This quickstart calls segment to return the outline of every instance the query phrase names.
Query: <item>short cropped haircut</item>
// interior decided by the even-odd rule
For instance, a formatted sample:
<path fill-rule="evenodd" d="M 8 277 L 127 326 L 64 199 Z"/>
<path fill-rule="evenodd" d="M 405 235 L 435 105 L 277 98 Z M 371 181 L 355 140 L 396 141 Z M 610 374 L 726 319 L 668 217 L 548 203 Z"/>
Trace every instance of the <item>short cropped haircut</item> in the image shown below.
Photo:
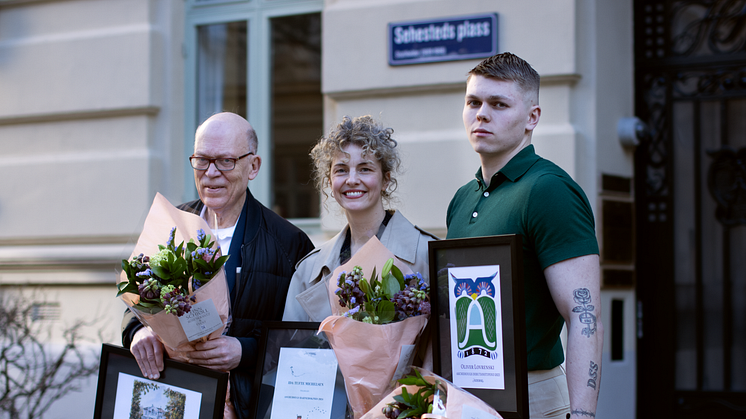
<path fill-rule="evenodd" d="M 310 153 L 314 166 L 313 174 L 315 186 L 328 199 L 326 188 L 331 186 L 330 182 L 331 168 L 334 158 L 341 152 L 347 154 L 342 150 L 350 144 L 360 146 L 364 153 L 378 161 L 381 165 L 384 181 L 388 175 L 389 185 L 382 193 L 383 200 L 391 201 L 391 194 L 396 190 L 397 182 L 395 175 L 399 172 L 401 162 L 397 148 L 397 142 L 390 136 L 394 133 L 392 128 L 385 127 L 369 115 L 352 118 L 344 116 L 342 121 L 319 140 Z"/>
<path fill-rule="evenodd" d="M 247 130 L 247 133 L 246 133 L 249 145 L 249 150 L 252 152 L 257 153 L 258 151 L 258 138 L 256 133 L 252 126 L 251 128 Z"/>
<path fill-rule="evenodd" d="M 503 81 L 511 81 L 517 83 L 521 90 L 527 93 L 534 93 L 538 99 L 538 95 L 540 83 L 540 76 L 536 71 L 529 63 L 517 56 L 509 52 L 505 52 L 485 59 L 475 67 L 469 71 L 469 77 L 476 75 Z"/>

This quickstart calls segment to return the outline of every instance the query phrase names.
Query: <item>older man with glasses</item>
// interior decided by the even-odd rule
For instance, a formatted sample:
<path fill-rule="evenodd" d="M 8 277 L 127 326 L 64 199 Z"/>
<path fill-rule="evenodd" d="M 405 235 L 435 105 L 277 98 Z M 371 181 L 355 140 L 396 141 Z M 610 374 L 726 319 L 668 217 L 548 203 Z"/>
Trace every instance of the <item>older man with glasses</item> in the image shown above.
<path fill-rule="evenodd" d="M 226 112 L 209 117 L 196 131 L 193 155 L 189 159 L 194 171 L 195 183 L 200 199 L 183 204 L 178 208 L 202 216 L 211 227 L 223 252 L 231 255 L 225 265 L 232 306 L 232 322 L 226 335 L 197 345 L 197 351 L 189 353 L 191 363 L 218 370 L 230 371 L 231 399 L 239 418 L 249 417 L 248 405 L 256 358 L 256 349 L 262 320 L 281 320 L 288 287 L 297 262 L 314 248 L 305 233 L 258 202 L 248 188 L 249 181 L 256 177 L 261 167 L 261 157 L 256 154 L 258 142 L 253 128 L 242 116 Z M 163 346 L 149 329 L 145 328 L 131 313 L 126 312 L 122 327 L 123 345 L 132 351 L 145 377 L 157 380 L 163 368 Z"/>

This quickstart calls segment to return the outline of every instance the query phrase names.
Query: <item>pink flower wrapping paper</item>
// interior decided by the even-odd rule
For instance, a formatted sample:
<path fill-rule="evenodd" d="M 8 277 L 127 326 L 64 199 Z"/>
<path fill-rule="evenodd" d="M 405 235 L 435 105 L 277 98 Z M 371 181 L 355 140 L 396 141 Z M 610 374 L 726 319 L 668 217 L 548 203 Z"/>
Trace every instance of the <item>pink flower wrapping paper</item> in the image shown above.
<path fill-rule="evenodd" d="M 187 359 L 178 353 L 194 350 L 195 342 L 203 341 L 221 336 L 224 330 L 230 324 L 230 301 L 224 268 L 219 271 L 209 282 L 195 291 L 190 290 L 190 295 L 195 297 L 197 303 L 208 300 L 212 300 L 223 323 L 221 328 L 200 339 L 190 342 L 187 337 L 177 316 L 163 311 L 153 314 L 147 313 L 133 307 L 139 300 L 139 294 L 124 293 L 120 297 L 143 324 L 150 328 L 163 343 L 171 357 L 178 360 Z M 207 234 L 214 236 L 204 219 L 196 215 L 178 209 L 159 193 L 155 197 L 134 250 L 132 256 L 140 254 L 153 255 L 159 251 L 158 245 L 164 243 L 172 228 L 176 227 L 175 243 L 187 242 L 191 238 L 197 239 L 197 231 L 201 229 Z M 125 272 L 121 272 L 117 282 L 127 281 Z"/>
<path fill-rule="evenodd" d="M 377 238 L 373 237 L 346 263 L 335 270 L 329 283 L 329 295 L 333 313 L 338 314 L 326 318 L 321 324 L 319 330 L 325 332 L 336 355 L 340 370 L 343 374 L 349 403 L 353 410 L 355 419 L 359 418 L 385 396 L 396 384 L 394 375 L 397 369 L 403 346 L 416 344 L 420 335 L 427 325 L 428 316 L 422 315 L 386 324 L 371 324 L 362 322 L 343 316 L 347 309 L 340 306 L 339 299 L 335 293 L 338 286 L 337 279 L 341 271 L 350 272 L 354 266 L 360 266 L 367 280 L 375 267 L 378 276 L 388 259 L 394 258 L 394 263 L 405 276 L 412 273 L 411 269 L 395 257 Z"/>
<path fill-rule="evenodd" d="M 461 418 L 463 407 L 466 405 L 489 414 L 499 419 L 503 418 L 497 411 L 480 399 L 439 376 L 419 367 L 418 370 L 425 380 L 431 384 L 438 380 L 446 385 L 446 418 Z M 390 403 L 394 402 L 394 396 L 401 394 L 403 386 L 407 388 L 408 393 L 412 394 L 417 392 L 419 388 L 414 385 L 400 385 L 381 400 L 366 413 L 360 419 L 387 419 L 382 412 L 383 408 Z"/>

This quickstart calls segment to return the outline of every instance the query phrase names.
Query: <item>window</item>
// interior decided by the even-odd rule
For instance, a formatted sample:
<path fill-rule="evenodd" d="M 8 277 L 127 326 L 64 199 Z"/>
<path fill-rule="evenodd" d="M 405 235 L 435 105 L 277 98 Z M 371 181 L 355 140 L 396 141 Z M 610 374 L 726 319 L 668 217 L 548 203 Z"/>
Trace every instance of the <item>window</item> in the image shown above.
<path fill-rule="evenodd" d="M 257 132 L 262 165 L 259 175 L 249 186 L 256 198 L 282 216 L 288 218 L 319 218 L 319 197 L 311 180 L 311 161 L 308 155 L 310 149 L 323 132 L 323 98 L 321 92 L 321 9 L 323 2 L 318 0 L 306 1 L 217 1 L 193 0 L 188 7 L 186 43 L 187 59 L 187 94 L 185 126 L 188 156 L 192 149 L 194 131 L 202 121 L 217 112 L 230 111 L 246 117 Z M 187 189 L 195 198 L 191 169 L 187 166 Z"/>

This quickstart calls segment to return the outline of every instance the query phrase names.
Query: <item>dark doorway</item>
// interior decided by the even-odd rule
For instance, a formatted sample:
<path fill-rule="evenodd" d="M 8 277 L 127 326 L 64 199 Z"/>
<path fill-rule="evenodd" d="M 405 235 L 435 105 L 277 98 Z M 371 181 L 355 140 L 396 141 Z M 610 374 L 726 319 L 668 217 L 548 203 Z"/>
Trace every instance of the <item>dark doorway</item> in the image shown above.
<path fill-rule="evenodd" d="M 718 0 L 678 1 L 635 1 L 636 114 L 649 125 L 651 136 L 640 144 L 635 155 L 637 220 L 638 334 L 638 418 L 668 417 L 696 419 L 705 415 L 722 418 L 746 417 L 746 1 Z"/>

